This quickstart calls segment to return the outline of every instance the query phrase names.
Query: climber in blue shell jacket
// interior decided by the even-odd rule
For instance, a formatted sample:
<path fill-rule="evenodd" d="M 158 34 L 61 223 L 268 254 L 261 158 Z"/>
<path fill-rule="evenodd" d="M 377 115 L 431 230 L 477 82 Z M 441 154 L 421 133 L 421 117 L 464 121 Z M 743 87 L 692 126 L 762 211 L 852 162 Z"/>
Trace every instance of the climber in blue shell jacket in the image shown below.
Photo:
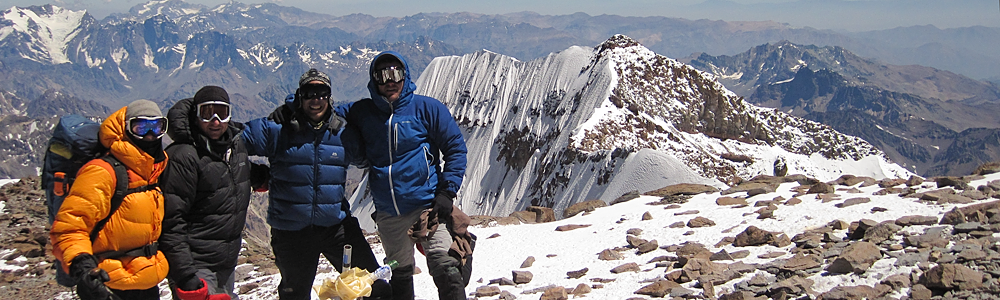
<path fill-rule="evenodd" d="M 429 215 L 445 226 L 438 226 L 424 239 L 419 241 L 426 254 L 429 271 L 438 289 L 440 299 L 466 299 L 460 262 L 447 254 L 452 244 L 452 234 L 458 229 L 462 235 L 468 234 L 462 226 L 455 228 L 453 220 L 453 202 L 461 185 L 465 171 L 467 150 L 461 131 L 446 106 L 434 98 L 415 94 L 416 86 L 411 79 L 412 73 L 405 59 L 396 52 L 382 52 L 374 58 L 370 67 L 368 88 L 371 97 L 338 108 L 338 114 L 345 114 L 348 124 L 342 137 L 349 157 L 354 158 L 353 163 L 368 170 L 368 182 L 376 210 L 375 219 L 387 259 L 399 262 L 390 281 L 393 291 L 393 299 L 413 299 L 414 243 L 407 230 L 420 221 L 424 209 L 431 209 Z"/>
<path fill-rule="evenodd" d="M 373 272 L 379 265 L 355 217 L 351 216 L 345 194 L 346 171 L 349 162 L 341 142 L 344 120 L 335 113 L 331 106 L 330 77 L 315 69 L 311 69 L 299 78 L 299 87 L 289 102 L 277 108 L 270 116 L 250 121 L 242 133 L 249 155 L 267 157 L 270 164 L 269 196 L 267 222 L 271 227 L 271 245 L 281 277 L 278 294 L 280 300 L 308 300 L 316 272 L 319 255 L 323 254 L 337 270 L 342 270 L 344 244 L 352 245 L 352 265 Z M 381 294 L 387 297 L 391 292 L 387 283 L 379 279 L 373 286 L 373 298 L 380 299 Z"/>

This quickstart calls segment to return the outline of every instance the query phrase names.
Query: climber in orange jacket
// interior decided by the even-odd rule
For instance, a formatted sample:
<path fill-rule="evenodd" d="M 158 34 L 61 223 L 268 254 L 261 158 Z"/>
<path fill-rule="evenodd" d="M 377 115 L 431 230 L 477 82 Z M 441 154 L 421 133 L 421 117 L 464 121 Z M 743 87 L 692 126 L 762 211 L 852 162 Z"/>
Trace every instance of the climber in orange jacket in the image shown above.
<path fill-rule="evenodd" d="M 81 299 L 160 299 L 157 285 L 168 273 L 168 263 L 163 253 L 157 250 L 156 242 L 159 237 L 164 213 L 162 193 L 156 185 L 160 174 L 165 169 L 168 159 L 160 141 L 167 129 L 167 121 L 156 104 L 147 100 L 137 100 L 111 114 L 101 125 L 99 136 L 101 143 L 110 150 L 108 160 L 94 159 L 81 168 L 57 214 L 50 233 L 54 256 L 63 262 L 63 267 L 77 284 L 77 292 Z M 115 210 L 102 229 L 92 239 L 91 234 L 97 223 L 112 213 L 111 200 L 116 190 L 117 178 L 111 163 L 122 163 L 127 171 L 128 189 L 119 209 Z"/>

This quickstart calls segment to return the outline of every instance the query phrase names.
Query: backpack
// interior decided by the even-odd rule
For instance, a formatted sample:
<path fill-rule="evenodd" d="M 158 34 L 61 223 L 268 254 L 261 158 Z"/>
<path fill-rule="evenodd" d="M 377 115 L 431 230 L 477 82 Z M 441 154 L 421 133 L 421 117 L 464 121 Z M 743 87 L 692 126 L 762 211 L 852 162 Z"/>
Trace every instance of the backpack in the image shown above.
<path fill-rule="evenodd" d="M 53 130 L 52 136 L 49 140 L 43 163 L 41 182 L 46 194 L 46 203 L 50 225 L 54 222 L 55 216 L 68 193 L 77 175 L 77 171 L 90 161 L 96 159 L 102 159 L 112 166 L 116 180 L 116 187 L 114 195 L 111 200 L 110 212 L 105 218 L 96 223 L 94 228 L 90 235 L 91 243 L 97 238 L 98 234 L 121 204 L 126 195 L 144 188 L 128 189 L 128 176 L 125 166 L 113 156 L 108 154 L 108 149 L 100 143 L 99 137 L 100 124 L 85 117 L 73 114 L 61 117 Z M 54 264 L 57 271 L 56 280 L 60 285 L 71 287 L 76 284 L 70 276 L 63 271 L 62 264 L 58 259 Z"/>

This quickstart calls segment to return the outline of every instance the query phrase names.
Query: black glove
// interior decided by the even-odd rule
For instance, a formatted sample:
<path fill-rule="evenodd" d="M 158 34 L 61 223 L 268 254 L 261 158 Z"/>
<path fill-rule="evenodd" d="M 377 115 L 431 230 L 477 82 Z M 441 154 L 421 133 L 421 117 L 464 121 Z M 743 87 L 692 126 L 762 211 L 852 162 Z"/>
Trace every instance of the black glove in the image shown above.
<path fill-rule="evenodd" d="M 204 287 L 204 285 L 199 277 L 195 275 L 193 275 L 186 279 L 181 281 L 183 282 L 178 282 L 177 287 L 178 288 L 185 291 L 193 291 L 198 290 Z"/>
<path fill-rule="evenodd" d="M 270 171 L 268 165 L 261 164 L 251 163 L 250 173 L 250 177 L 251 187 L 254 191 L 261 192 L 266 192 L 268 189 L 268 182 L 270 178 Z"/>
<path fill-rule="evenodd" d="M 276 108 L 267 118 L 273 121 L 278 124 L 284 124 L 289 121 L 294 120 L 295 116 L 294 115 L 295 110 L 289 104 L 285 104 Z"/>
<path fill-rule="evenodd" d="M 451 193 L 446 191 L 444 192 L 440 192 L 436 194 L 432 208 L 431 215 L 432 217 L 436 216 L 439 223 L 447 224 L 448 228 L 453 227 L 453 222 L 451 214 L 453 209 L 453 200 L 455 196 Z"/>
<path fill-rule="evenodd" d="M 102 269 L 97 268 L 98 263 L 96 258 L 90 254 L 82 253 L 77 256 L 71 261 L 70 268 L 70 275 L 76 283 L 77 289 L 77 293 L 82 300 L 100 300 L 115 299 L 111 291 L 106 287 L 104 283 L 110 280 L 108 273 Z"/>

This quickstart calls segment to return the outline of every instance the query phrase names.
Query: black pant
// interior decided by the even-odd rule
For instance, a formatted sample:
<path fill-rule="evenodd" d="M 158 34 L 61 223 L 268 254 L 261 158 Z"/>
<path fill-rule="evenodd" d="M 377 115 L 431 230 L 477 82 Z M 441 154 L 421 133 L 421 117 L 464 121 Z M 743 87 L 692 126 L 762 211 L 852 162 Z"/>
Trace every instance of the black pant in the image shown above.
<path fill-rule="evenodd" d="M 154 286 L 154 287 L 148 289 L 142 290 L 120 290 L 110 289 L 114 295 L 118 297 L 123 300 L 156 300 L 160 299 L 159 291 L 158 287 Z"/>
<path fill-rule="evenodd" d="M 337 225 L 328 227 L 310 226 L 298 231 L 286 231 L 271 228 L 271 244 L 275 257 L 275 263 L 278 268 L 282 278 L 278 288 L 279 300 L 308 300 L 318 264 L 319 254 L 323 254 L 326 258 L 338 271 L 342 271 L 343 246 L 349 243 L 352 247 L 352 267 L 357 267 L 372 272 L 378 269 L 379 265 L 355 217 L 350 216 Z M 373 296 L 378 296 L 382 291 L 373 290 Z"/>

